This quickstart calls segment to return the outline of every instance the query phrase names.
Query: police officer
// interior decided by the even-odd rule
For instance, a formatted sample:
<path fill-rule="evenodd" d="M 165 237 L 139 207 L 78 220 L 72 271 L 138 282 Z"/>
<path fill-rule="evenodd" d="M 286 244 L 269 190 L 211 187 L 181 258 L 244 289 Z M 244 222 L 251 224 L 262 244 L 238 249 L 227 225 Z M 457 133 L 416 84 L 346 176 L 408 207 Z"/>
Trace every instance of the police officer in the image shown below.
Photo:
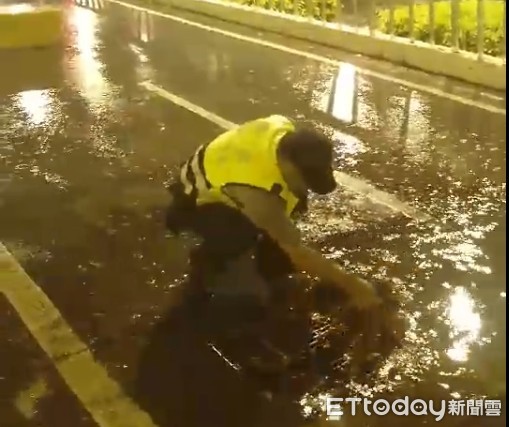
<path fill-rule="evenodd" d="M 195 279 L 212 292 L 228 279 L 241 263 L 245 266 L 243 275 L 232 279 L 238 285 L 248 282 L 255 275 L 245 273 L 251 267 L 260 279 L 255 287 L 262 288 L 275 278 L 299 271 L 304 271 L 340 287 L 350 295 L 354 304 L 361 308 L 380 302 L 372 286 L 364 281 L 343 271 L 340 267 L 317 252 L 301 244 L 298 230 L 291 221 L 292 217 L 307 210 L 307 198 L 309 190 L 325 196 L 336 188 L 332 167 L 333 149 L 331 141 L 312 129 L 299 129 L 286 117 L 274 115 L 248 122 L 220 135 L 211 142 L 200 146 L 193 156 L 181 166 L 179 178 L 169 187 L 172 198 L 167 214 L 167 227 L 176 234 L 189 230 L 201 237 L 203 243 L 191 254 L 191 263 L 197 273 Z"/>

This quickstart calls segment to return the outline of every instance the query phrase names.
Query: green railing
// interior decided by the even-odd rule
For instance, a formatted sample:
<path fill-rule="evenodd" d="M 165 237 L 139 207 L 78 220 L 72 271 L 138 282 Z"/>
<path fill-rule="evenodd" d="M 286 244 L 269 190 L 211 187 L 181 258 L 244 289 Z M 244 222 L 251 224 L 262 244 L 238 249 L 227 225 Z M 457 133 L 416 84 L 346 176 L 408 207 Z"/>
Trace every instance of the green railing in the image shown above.
<path fill-rule="evenodd" d="M 481 61 L 485 55 L 505 58 L 506 30 L 506 0 L 337 0 L 222 0 L 246 5 L 251 7 L 269 9 L 287 14 L 305 16 L 318 21 L 348 25 L 355 29 L 369 31 L 372 35 L 383 32 L 391 37 L 403 37 L 413 41 L 420 41 L 438 45 L 448 46 L 457 51 L 462 50 L 475 52 Z"/>

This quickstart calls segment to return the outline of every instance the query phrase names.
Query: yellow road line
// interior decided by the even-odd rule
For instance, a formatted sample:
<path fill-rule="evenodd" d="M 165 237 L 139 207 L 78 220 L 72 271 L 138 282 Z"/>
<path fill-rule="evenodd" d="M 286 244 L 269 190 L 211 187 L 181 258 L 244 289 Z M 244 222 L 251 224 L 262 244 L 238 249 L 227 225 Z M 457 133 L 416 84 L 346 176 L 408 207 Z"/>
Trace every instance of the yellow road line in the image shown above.
<path fill-rule="evenodd" d="M 0 242 L 0 290 L 14 307 L 32 335 L 53 363 L 63 379 L 95 421 L 101 427 L 156 427 L 148 414 L 143 411 L 127 396 L 116 382 L 109 377 L 106 369 L 97 362 L 88 348 L 73 331 L 61 314 L 44 292 L 28 275 L 4 245 Z"/>

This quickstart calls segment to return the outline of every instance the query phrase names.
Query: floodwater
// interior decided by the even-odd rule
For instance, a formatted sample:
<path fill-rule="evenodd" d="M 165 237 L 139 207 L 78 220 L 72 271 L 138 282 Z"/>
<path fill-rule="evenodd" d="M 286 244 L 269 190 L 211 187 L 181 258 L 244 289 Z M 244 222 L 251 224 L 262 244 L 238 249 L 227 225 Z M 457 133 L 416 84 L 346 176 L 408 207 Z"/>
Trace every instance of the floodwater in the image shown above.
<path fill-rule="evenodd" d="M 506 331 L 505 202 L 506 180 L 505 115 L 423 92 L 363 72 L 353 57 L 334 54 L 342 64 L 337 67 L 114 5 L 96 2 L 85 7 L 67 6 L 64 46 L 28 52 L 1 52 L 0 111 L 0 239 L 18 259 L 111 374 L 162 426 L 299 426 L 309 422 L 318 425 L 324 397 L 366 396 L 393 399 L 403 396 L 433 400 L 486 398 L 503 400 L 505 409 L 505 365 Z M 311 214 L 300 224 L 306 240 L 342 265 L 371 281 L 391 283 L 403 301 L 401 310 L 409 327 L 401 343 L 362 333 L 365 319 L 341 311 L 337 298 L 300 283 L 262 322 L 242 310 L 195 306 L 178 300 L 178 289 L 185 285 L 188 249 L 196 242 L 187 238 L 177 239 L 165 233 L 162 216 L 167 198 L 163 185 L 176 174 L 176 166 L 200 145 L 222 131 L 216 125 L 145 90 L 139 83 L 147 80 L 235 123 L 278 112 L 315 125 L 336 139 L 337 169 L 369 182 L 430 216 L 430 221 L 417 222 L 349 188 L 313 200 Z M 433 77 L 417 77 L 409 71 L 408 77 L 422 79 L 477 102 L 503 106 L 506 98 Z M 426 425 L 432 418 L 346 416 L 334 423 L 341 426 Z M 444 426 L 504 426 L 505 414 L 501 417 L 445 416 Z M 4 384 L 6 399 L 26 384 L 11 377 Z M 394 68 L 387 75 L 402 76 L 406 71 Z"/>

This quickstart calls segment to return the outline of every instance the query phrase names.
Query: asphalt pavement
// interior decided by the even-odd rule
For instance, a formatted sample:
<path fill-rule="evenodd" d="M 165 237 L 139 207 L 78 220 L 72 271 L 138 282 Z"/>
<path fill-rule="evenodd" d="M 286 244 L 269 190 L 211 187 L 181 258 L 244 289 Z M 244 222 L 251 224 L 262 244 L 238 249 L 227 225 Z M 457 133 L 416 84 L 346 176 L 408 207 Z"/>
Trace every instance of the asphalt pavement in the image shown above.
<path fill-rule="evenodd" d="M 66 4 L 64 46 L 31 51 L 1 52 L 0 109 L 0 239 L 113 379 L 160 426 L 304 426 L 325 395 L 359 394 L 396 397 L 406 395 L 427 399 L 499 398 L 505 407 L 500 418 L 445 417 L 444 426 L 505 425 L 506 272 L 505 251 L 506 137 L 505 96 L 453 81 L 284 38 L 153 5 L 172 16 L 154 15 L 113 2 Z M 305 315 L 287 300 L 259 326 L 246 319 L 248 312 L 203 311 L 181 301 L 178 295 L 187 271 L 187 253 L 195 240 L 168 236 L 164 229 L 165 183 L 173 177 L 180 162 L 223 130 L 219 119 L 237 123 L 268 114 L 282 114 L 315 126 L 335 138 L 337 169 L 353 179 L 332 196 L 313 199 L 312 214 L 300 225 L 307 241 L 352 271 L 373 281 L 390 281 L 401 295 L 409 330 L 398 348 L 374 341 L 358 359 L 345 357 L 355 340 L 356 320 L 320 314 L 318 308 Z M 9 301 L 0 294 L 0 426 L 101 426 L 92 412 L 54 367 L 57 363 L 40 348 Z M 342 426 L 408 426 L 409 418 L 357 417 L 340 420 Z M 410 205 L 429 218 L 422 222 L 402 212 L 401 205 Z M 425 425 L 429 417 L 412 418 L 412 425 Z M 374 368 L 367 353 L 380 355 Z M 147 90 L 146 80 L 161 91 Z"/>

